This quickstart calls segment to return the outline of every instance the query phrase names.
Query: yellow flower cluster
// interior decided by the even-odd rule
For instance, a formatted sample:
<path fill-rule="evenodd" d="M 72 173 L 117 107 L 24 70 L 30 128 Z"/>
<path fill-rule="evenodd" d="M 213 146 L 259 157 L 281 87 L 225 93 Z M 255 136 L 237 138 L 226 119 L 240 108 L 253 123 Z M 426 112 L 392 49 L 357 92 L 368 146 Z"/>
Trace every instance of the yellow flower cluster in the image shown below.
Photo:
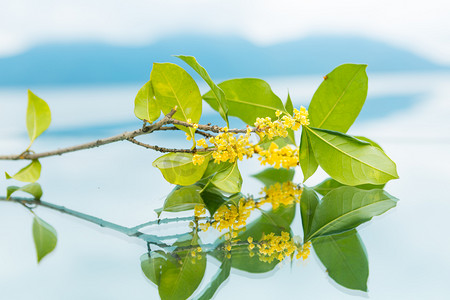
<path fill-rule="evenodd" d="M 298 250 L 296 257 L 298 259 L 303 258 L 301 259 L 306 260 L 310 254 L 311 243 L 309 240 L 308 242 L 302 245 L 301 248 L 296 249 Z"/>
<path fill-rule="evenodd" d="M 204 160 L 205 160 L 205 156 L 196 154 L 194 154 L 192 159 L 192 163 L 195 165 L 199 165 L 203 164 Z"/>
<path fill-rule="evenodd" d="M 207 147 L 208 149 L 208 145 L 205 140 L 206 139 L 201 139 L 197 141 L 197 145 L 202 147 L 206 149 Z"/>
<path fill-rule="evenodd" d="M 246 225 L 246 221 L 250 215 L 252 210 L 256 207 L 253 199 L 249 199 L 241 198 L 239 201 L 238 206 L 233 205 L 229 205 L 224 204 L 214 213 L 213 218 L 214 220 L 211 226 L 216 229 L 220 231 L 225 229 L 229 229 L 230 231 L 238 229 L 241 227 Z"/>
<path fill-rule="evenodd" d="M 267 195 L 259 201 L 257 205 L 259 207 L 266 203 L 271 203 L 273 208 L 273 209 L 277 209 L 281 204 L 285 205 L 289 205 L 295 202 L 299 202 L 302 192 L 302 188 L 290 181 L 282 183 L 276 183 L 268 188 L 266 186 L 260 194 L 264 193 Z"/>
<path fill-rule="evenodd" d="M 280 237 L 272 233 L 263 235 L 257 246 L 259 249 L 259 256 L 260 260 L 267 262 L 272 262 L 275 258 L 281 261 L 290 256 L 294 253 L 296 249 L 297 249 L 293 240 L 288 232 L 282 232 Z"/>
<path fill-rule="evenodd" d="M 271 117 L 261 118 L 257 118 L 255 123 L 255 127 L 260 131 L 260 137 L 266 136 L 270 139 L 273 139 L 275 137 L 287 137 L 288 133 L 287 129 L 297 130 L 303 125 L 309 125 L 308 112 L 305 107 L 301 106 L 300 110 L 294 109 L 294 116 L 285 115 L 280 118 L 282 112 L 278 110 L 276 111 L 276 115 L 278 119 L 272 122 Z"/>
<path fill-rule="evenodd" d="M 194 208 L 194 216 L 197 218 L 201 217 L 204 214 L 206 214 L 206 211 L 205 206 L 201 205 L 196 205 Z"/>
<path fill-rule="evenodd" d="M 215 159 L 215 163 L 226 162 L 233 162 L 237 159 L 242 160 L 245 155 L 249 159 L 254 153 L 254 146 L 249 140 L 250 134 L 240 135 L 237 139 L 233 133 L 226 132 L 222 132 L 216 136 L 209 139 L 209 142 L 213 144 L 217 149 L 212 153 L 212 157 Z"/>
<path fill-rule="evenodd" d="M 276 143 L 272 142 L 269 149 L 265 150 L 258 146 L 255 147 L 255 151 L 260 155 L 259 160 L 261 161 L 261 165 L 269 164 L 270 165 L 274 165 L 274 168 L 277 169 L 281 167 L 288 169 L 292 167 L 297 167 L 299 159 L 299 155 L 298 148 L 293 148 L 289 145 L 284 146 L 283 148 L 279 149 L 279 147 Z"/>

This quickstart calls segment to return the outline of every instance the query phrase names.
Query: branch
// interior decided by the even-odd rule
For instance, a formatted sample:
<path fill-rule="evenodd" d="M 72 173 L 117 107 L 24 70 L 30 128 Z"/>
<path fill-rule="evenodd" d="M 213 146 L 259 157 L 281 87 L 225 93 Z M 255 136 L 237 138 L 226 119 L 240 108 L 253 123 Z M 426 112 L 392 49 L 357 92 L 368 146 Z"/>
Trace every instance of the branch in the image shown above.
<path fill-rule="evenodd" d="M 161 147 L 154 145 L 150 145 L 140 142 L 133 138 L 129 138 L 128 141 L 132 142 L 132 143 L 143 147 L 149 149 L 165 153 L 170 152 L 189 153 L 193 153 L 209 151 L 213 151 L 217 150 L 216 148 L 198 149 L 197 148 L 191 149 L 183 149 L 167 148 Z"/>

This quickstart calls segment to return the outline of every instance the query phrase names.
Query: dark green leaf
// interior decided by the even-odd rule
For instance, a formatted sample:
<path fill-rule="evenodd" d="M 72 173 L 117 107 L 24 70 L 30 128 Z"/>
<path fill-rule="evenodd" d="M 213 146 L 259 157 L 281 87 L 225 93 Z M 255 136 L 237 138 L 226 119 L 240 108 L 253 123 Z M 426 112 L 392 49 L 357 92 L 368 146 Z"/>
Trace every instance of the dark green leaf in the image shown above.
<path fill-rule="evenodd" d="M 346 133 L 357 117 L 366 99 L 368 87 L 368 79 L 365 70 L 368 65 L 344 64 L 334 69 L 331 73 L 327 74 L 324 80 L 315 93 L 308 108 L 310 123 L 312 127 L 328 129 Z"/>
<path fill-rule="evenodd" d="M 199 296 L 194 299 L 198 300 L 207 300 L 212 299 L 214 295 L 223 282 L 225 282 L 228 277 L 229 277 L 231 268 L 231 260 L 226 258 L 225 258 L 222 263 L 219 270 L 218 271 L 215 275 L 213 279 L 209 282 L 208 286 L 201 292 Z"/>
<path fill-rule="evenodd" d="M 151 81 L 157 102 L 157 104 L 164 114 L 168 114 L 176 106 L 177 110 L 173 117 L 175 119 L 187 122 L 190 118 L 192 123 L 198 123 L 200 119 L 202 111 L 202 100 L 200 92 L 197 85 L 190 75 L 183 69 L 175 64 L 167 63 L 154 63 L 151 75 Z M 177 127 L 189 134 L 194 140 L 194 129 L 181 126 Z"/>
<path fill-rule="evenodd" d="M 315 158 L 313 151 L 306 129 L 302 130 L 299 152 L 299 161 L 302 171 L 304 177 L 303 182 L 304 182 L 310 177 L 314 174 L 318 167 L 318 164 Z"/>
<path fill-rule="evenodd" d="M 162 251 L 151 251 L 153 252 L 143 254 L 140 258 L 141 264 L 141 268 L 146 277 L 159 287 L 160 282 L 161 274 L 163 266 L 171 262 L 167 260 L 167 254 Z"/>
<path fill-rule="evenodd" d="M 204 162 L 200 165 L 194 165 L 192 161 L 193 154 L 189 153 L 169 153 L 160 157 L 153 162 L 153 166 L 158 168 L 161 172 L 166 180 L 171 183 L 185 186 L 194 184 L 201 179 L 208 165 L 210 153 L 204 154 L 206 157 Z"/>
<path fill-rule="evenodd" d="M 352 230 L 343 233 L 321 237 L 314 240 L 312 244 L 317 255 L 326 268 L 329 276 L 337 283 L 347 288 L 367 292 L 367 281 L 369 273 L 368 258 L 363 244 L 356 230 Z"/>
<path fill-rule="evenodd" d="M 48 128 L 51 122 L 51 114 L 50 109 L 46 102 L 28 90 L 28 104 L 26 118 L 27 129 L 30 140 L 30 144 Z"/>
<path fill-rule="evenodd" d="M 40 176 L 41 170 L 41 166 L 40 162 L 36 159 L 37 160 L 32 160 L 32 162 L 28 165 L 12 176 L 5 172 L 6 179 L 10 179 L 12 178 L 19 181 L 26 182 L 34 182 L 38 180 Z"/>
<path fill-rule="evenodd" d="M 37 201 L 41 198 L 43 193 L 40 184 L 36 183 L 31 183 L 21 187 L 15 186 L 11 186 L 7 187 L 7 199 L 9 199 L 14 192 L 19 191 L 25 192 L 33 196 Z"/>
<path fill-rule="evenodd" d="M 282 183 L 293 180 L 295 174 L 295 170 L 293 169 L 289 169 L 289 170 L 282 168 L 278 169 L 272 168 L 265 168 L 264 170 L 257 174 L 251 176 L 254 177 L 260 181 L 267 187 L 268 187 L 276 183 Z"/>
<path fill-rule="evenodd" d="M 266 117 L 271 117 L 273 121 L 277 118 L 275 113 L 278 109 L 288 115 L 280 98 L 273 93 L 268 83 L 259 79 L 246 78 L 242 79 L 235 79 L 224 81 L 218 85 L 225 93 L 228 104 L 228 116 L 236 116 L 249 125 L 253 126 L 257 117 L 263 118 Z M 216 99 L 212 91 L 207 92 L 202 98 L 214 109 L 218 112 L 218 107 Z"/>
<path fill-rule="evenodd" d="M 315 210 L 319 203 L 319 199 L 317 195 L 312 188 L 304 187 L 303 190 L 300 201 L 300 210 L 301 214 L 302 222 L 304 236 L 305 238 L 311 229 L 311 225 L 314 217 Z"/>
<path fill-rule="evenodd" d="M 183 186 L 175 188 L 167 197 L 164 204 L 163 211 L 172 212 L 177 212 L 189 210 L 194 209 L 196 205 L 205 205 L 200 195 L 201 187 L 196 185 L 191 185 L 189 186 Z"/>
<path fill-rule="evenodd" d="M 339 132 L 308 127 L 304 126 L 306 129 L 313 148 L 315 156 L 320 166 L 334 179 L 344 184 L 353 186 L 367 183 L 374 184 L 383 184 L 398 177 L 395 163 L 382 151 L 366 142 L 361 141 L 348 135 Z"/>
<path fill-rule="evenodd" d="M 136 96 L 135 101 L 135 105 L 134 112 L 137 118 L 151 122 L 152 122 L 158 119 L 161 113 L 161 111 L 157 104 L 156 100 L 154 96 L 153 88 L 151 82 L 152 81 L 148 81 L 139 91 Z"/>
<path fill-rule="evenodd" d="M 214 215 L 215 211 L 229 199 L 224 196 L 223 196 L 217 188 L 211 187 L 207 187 L 203 192 L 202 190 L 201 196 L 206 207 L 210 213 L 211 216 Z"/>
<path fill-rule="evenodd" d="M 379 215 L 396 206 L 398 199 L 390 195 L 386 192 L 382 190 L 361 190 L 354 187 L 345 186 L 336 189 L 330 192 L 325 196 L 317 207 L 315 211 L 310 231 L 305 235 L 305 241 L 322 236 L 339 233 L 356 228 L 359 225 L 372 219 L 372 217 Z"/>
<path fill-rule="evenodd" d="M 229 126 L 228 118 L 227 114 L 228 110 L 227 100 L 225 94 L 222 89 L 217 86 L 210 77 L 206 70 L 198 63 L 195 57 L 189 56 L 177 55 L 175 56 L 181 59 L 197 72 L 208 85 L 211 88 L 212 96 L 214 96 L 217 103 L 218 110 L 223 119 L 226 121 L 227 126 Z"/>
<path fill-rule="evenodd" d="M 343 186 L 346 186 L 331 178 L 330 177 L 312 188 L 315 190 L 315 191 L 324 196 L 330 191 Z M 385 185 L 385 184 L 380 185 L 364 184 L 365 185 L 360 185 L 354 186 L 360 189 L 366 190 L 377 189 L 383 189 Z"/>
<path fill-rule="evenodd" d="M 37 259 L 38 263 L 48 254 L 52 252 L 56 246 L 57 242 L 57 235 L 55 229 L 50 225 L 43 220 L 36 216 L 35 215 L 33 222 L 33 229 L 32 227 L 34 241 L 36 249 L 37 255 Z"/>

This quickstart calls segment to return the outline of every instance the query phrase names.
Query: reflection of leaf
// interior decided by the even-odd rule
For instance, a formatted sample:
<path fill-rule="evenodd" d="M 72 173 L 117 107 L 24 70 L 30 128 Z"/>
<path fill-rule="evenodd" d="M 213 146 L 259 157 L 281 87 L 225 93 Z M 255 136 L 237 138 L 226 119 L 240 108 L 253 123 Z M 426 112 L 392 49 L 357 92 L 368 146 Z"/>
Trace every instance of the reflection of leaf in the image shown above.
<path fill-rule="evenodd" d="M 367 292 L 367 281 L 369 273 L 369 269 L 367 255 L 363 244 L 356 230 L 352 230 L 343 233 L 321 237 L 314 240 L 312 244 L 317 255 L 326 268 L 329 276 L 339 284 L 347 288 L 359 290 Z"/>
<path fill-rule="evenodd" d="M 309 106 L 309 117 L 312 127 L 327 129 L 343 132 L 347 131 L 356 119 L 366 99 L 368 86 L 368 79 L 365 70 L 368 65 L 344 64 L 339 66 L 326 76 L 326 80 L 324 80 L 315 93 Z"/>
<path fill-rule="evenodd" d="M 212 298 L 217 290 L 224 281 L 229 277 L 231 268 L 231 260 L 226 258 L 225 257 L 218 271 L 205 289 L 201 292 L 199 296 L 194 299 L 199 300 L 207 300 L 212 299 Z"/>
<path fill-rule="evenodd" d="M 19 191 L 25 192 L 34 196 L 36 200 L 40 199 L 43 193 L 40 184 L 36 183 L 31 183 L 21 187 L 15 186 L 11 186 L 7 187 L 7 199 L 9 199 L 14 192 Z"/>
<path fill-rule="evenodd" d="M 154 96 L 153 89 L 152 84 L 151 86 L 151 81 L 148 81 L 138 92 L 135 99 L 135 105 L 134 112 L 137 118 L 142 120 L 146 120 L 152 122 L 158 119 L 161 113 L 160 109 L 157 104 Z"/>
<path fill-rule="evenodd" d="M 218 85 L 225 93 L 228 105 L 228 116 L 236 116 L 249 125 L 253 126 L 257 117 L 270 117 L 274 120 L 277 118 L 275 112 L 279 110 L 287 114 L 284 106 L 280 98 L 273 93 L 268 83 L 260 79 L 246 78 L 241 79 L 233 79 L 222 82 Z M 203 99 L 214 109 L 218 111 L 217 102 L 213 93 L 210 91 L 203 96 Z"/>
<path fill-rule="evenodd" d="M 160 279 L 159 294 L 162 300 L 169 300 L 187 299 L 196 290 L 203 278 L 206 267 L 206 258 L 203 252 L 198 254 L 202 257 L 199 261 L 196 257 L 192 257 L 189 250 L 185 250 L 177 253 L 180 258 L 175 264 L 167 264 L 163 265 Z M 173 245 L 180 247 L 188 245 L 194 246 L 198 245 L 198 237 L 194 236 L 190 241 L 177 242 Z"/>
<path fill-rule="evenodd" d="M 310 140 L 306 131 L 306 129 L 302 129 L 301 138 L 299 152 L 299 161 L 302 171 L 304 177 L 303 182 L 304 182 L 310 177 L 314 174 L 318 167 L 318 164 L 315 158 Z"/>
<path fill-rule="evenodd" d="M 28 165 L 23 168 L 18 172 L 14 175 L 12 176 L 5 172 L 6 178 L 6 179 L 10 179 L 12 178 L 19 181 L 26 182 L 34 182 L 38 180 L 40 176 L 41 170 L 41 166 L 40 162 L 36 159 L 37 160 L 32 160 L 32 162 Z"/>
<path fill-rule="evenodd" d="M 143 254 L 140 258 L 141 264 L 141 268 L 146 277 L 159 287 L 160 282 L 162 267 L 167 264 L 172 262 L 167 261 L 167 255 L 162 251 L 151 251 L 153 252 Z"/>
<path fill-rule="evenodd" d="M 200 195 L 201 187 L 196 185 L 191 185 L 189 186 L 183 186 L 175 188 L 167 197 L 163 207 L 163 211 L 172 212 L 177 212 L 189 210 L 193 209 L 197 205 L 202 205 L 204 204 L 201 196 Z"/>
<path fill-rule="evenodd" d="M 283 183 L 288 181 L 292 181 L 295 173 L 295 169 L 289 169 L 289 170 L 282 168 L 278 169 L 272 168 L 265 168 L 264 170 L 257 174 L 251 176 L 254 177 L 263 183 L 267 187 L 268 187 L 276 183 Z"/>
<path fill-rule="evenodd" d="M 383 184 L 392 179 L 398 178 L 395 163 L 382 151 L 366 142 L 361 141 L 348 135 L 339 132 L 308 127 L 304 126 L 311 142 L 315 156 L 320 166 L 333 178 L 344 184 L 351 185 L 356 185 L 369 183 L 374 184 Z"/>
<path fill-rule="evenodd" d="M 211 183 L 218 188 L 223 191 L 231 194 L 240 192 L 242 185 L 242 178 L 239 170 L 237 161 L 226 169 L 219 172 L 211 179 Z"/>
<path fill-rule="evenodd" d="M 36 216 L 34 217 L 33 224 L 33 236 L 37 254 L 37 259 L 38 263 L 48 254 L 52 252 L 56 246 L 57 242 L 57 235 L 55 229 L 50 225 L 43 220 Z"/>
<path fill-rule="evenodd" d="M 153 166 L 158 168 L 161 172 L 166 180 L 170 183 L 184 186 L 193 184 L 201 179 L 208 165 L 208 157 L 211 153 L 205 154 L 206 158 L 202 165 L 194 165 L 192 161 L 193 154 L 187 153 L 169 153 L 160 157 L 153 162 Z"/>
<path fill-rule="evenodd" d="M 183 69 L 175 64 L 167 63 L 154 63 L 151 75 L 151 81 L 156 99 L 158 105 L 164 114 L 168 114 L 177 105 L 177 110 L 173 117 L 174 119 L 184 121 L 191 119 L 191 122 L 195 123 L 199 122 L 202 110 L 202 100 L 200 92 L 197 85 L 191 76 Z M 195 130 L 192 128 L 187 128 L 183 126 L 176 126 L 187 133 L 193 138 Z"/>
<path fill-rule="evenodd" d="M 176 57 L 180 58 L 196 71 L 208 85 L 211 89 L 211 95 L 214 96 L 217 103 L 218 110 L 220 114 L 227 124 L 228 127 L 229 125 L 227 114 L 228 112 L 228 107 L 226 98 L 225 94 L 213 81 L 207 72 L 197 61 L 195 57 L 189 56 L 180 55 L 176 55 Z"/>
<path fill-rule="evenodd" d="M 46 130 L 49 126 L 51 122 L 51 114 L 50 109 L 47 103 L 43 100 L 28 90 L 28 105 L 26 117 L 27 130 L 31 143 Z"/>
<path fill-rule="evenodd" d="M 359 225 L 372 219 L 372 217 L 379 215 L 396 206 L 397 199 L 386 192 L 382 190 L 361 190 L 354 187 L 344 186 L 328 193 L 316 208 L 310 230 L 305 237 L 305 241 L 321 236 L 339 233 L 355 228 Z"/>
<path fill-rule="evenodd" d="M 300 208 L 303 230 L 304 235 L 305 237 L 310 230 L 316 208 L 319 203 L 318 197 L 314 190 L 305 186 L 303 189 L 300 201 Z"/>
<path fill-rule="evenodd" d="M 328 178 L 322 182 L 312 188 L 320 194 L 324 196 L 330 191 L 343 186 L 346 186 L 331 178 Z M 383 189 L 385 185 L 386 184 L 379 185 L 366 184 L 362 185 L 358 185 L 354 187 L 365 190 L 378 189 Z"/>

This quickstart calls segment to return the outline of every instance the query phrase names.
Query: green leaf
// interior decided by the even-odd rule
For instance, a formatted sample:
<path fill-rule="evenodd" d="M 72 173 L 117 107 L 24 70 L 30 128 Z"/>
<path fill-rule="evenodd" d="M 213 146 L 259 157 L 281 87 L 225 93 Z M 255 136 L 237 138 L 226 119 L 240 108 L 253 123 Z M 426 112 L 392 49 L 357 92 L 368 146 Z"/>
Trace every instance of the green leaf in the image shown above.
<path fill-rule="evenodd" d="M 167 258 L 167 254 L 162 251 L 151 251 L 153 252 L 143 254 L 140 258 L 141 264 L 141 268 L 146 277 L 159 287 L 161 275 L 162 269 L 168 262 Z"/>
<path fill-rule="evenodd" d="M 372 217 L 379 215 L 396 206 L 398 199 L 390 195 L 386 192 L 382 190 L 361 190 L 354 187 L 345 186 L 329 192 L 326 196 L 324 196 L 315 211 L 310 231 L 306 234 L 305 241 L 322 236 L 339 233 L 356 228 L 359 225 L 372 219 Z"/>
<path fill-rule="evenodd" d="M 202 258 L 199 260 L 191 256 L 190 251 L 186 250 L 187 251 L 177 252 L 179 259 L 175 264 L 165 264 L 162 268 L 159 287 L 159 294 L 162 300 L 176 300 L 187 299 L 198 287 L 204 275 L 206 267 L 206 258 L 204 252 L 198 253 Z M 174 244 L 178 247 L 192 245 L 194 250 L 198 243 L 198 239 L 195 235 L 191 241 L 177 242 Z"/>
<path fill-rule="evenodd" d="M 368 79 L 365 70 L 368 65 L 346 64 L 339 66 L 326 76 L 324 80 L 315 93 L 308 108 L 310 123 L 312 127 L 328 129 L 346 133 L 357 117 L 366 99 L 368 87 Z"/>
<path fill-rule="evenodd" d="M 163 207 L 163 211 L 172 212 L 177 212 L 189 210 L 193 209 L 197 205 L 205 205 L 200 195 L 201 187 L 196 185 L 191 185 L 189 186 L 185 186 L 177 187 L 168 195 L 166 199 Z"/>
<path fill-rule="evenodd" d="M 199 74 L 202 78 L 208 85 L 211 89 L 212 95 L 217 103 L 218 110 L 220 114 L 225 121 L 228 127 L 229 126 L 228 115 L 227 117 L 228 112 L 228 108 L 227 101 L 224 91 L 214 83 L 207 72 L 197 61 L 195 57 L 191 56 L 175 55 L 186 63 Z"/>
<path fill-rule="evenodd" d="M 331 178 L 330 177 L 312 188 L 315 190 L 315 191 L 324 196 L 330 191 L 343 186 L 346 186 Z M 383 189 L 385 185 L 385 184 L 380 185 L 365 184 L 361 185 L 354 186 L 360 189 L 366 190 L 379 189 Z"/>
<path fill-rule="evenodd" d="M 291 115 L 295 114 L 294 113 L 293 110 L 293 108 L 294 110 L 293 105 L 289 92 L 288 91 L 287 101 L 286 99 L 285 107 L 287 112 Z"/>
<path fill-rule="evenodd" d="M 289 170 L 282 168 L 278 169 L 272 168 L 265 168 L 264 170 L 257 174 L 251 176 L 261 181 L 266 187 L 268 187 L 276 183 L 282 183 L 293 180 L 295 174 L 295 170 L 293 169 L 289 169 Z"/>
<path fill-rule="evenodd" d="M 311 229 L 311 225 L 313 220 L 315 211 L 319 203 L 319 199 L 317 195 L 314 190 L 305 186 L 302 193 L 300 201 L 300 209 L 304 236 L 305 238 Z"/>
<path fill-rule="evenodd" d="M 151 82 L 152 81 L 148 81 L 138 92 L 135 98 L 135 105 L 134 112 L 137 118 L 147 121 L 152 122 L 158 119 L 161 113 L 161 111 L 157 104 L 156 100 L 154 96 L 153 88 Z"/>
<path fill-rule="evenodd" d="M 360 136 L 353 136 L 358 139 L 369 143 L 373 146 L 383 151 L 384 151 L 380 145 L 374 141 L 366 137 Z"/>
<path fill-rule="evenodd" d="M 57 235 L 55 229 L 50 225 L 43 220 L 36 216 L 35 215 L 33 222 L 32 230 L 33 232 L 33 236 L 37 254 L 37 259 L 38 263 L 48 254 L 52 252 L 55 248 L 57 243 Z"/>
<path fill-rule="evenodd" d="M 215 163 L 213 158 L 211 156 L 208 166 L 203 175 L 203 178 L 207 178 L 225 170 L 231 167 L 232 165 L 233 164 L 229 162 L 225 162 Z"/>
<path fill-rule="evenodd" d="M 239 170 L 237 161 L 226 169 L 218 173 L 212 178 L 211 183 L 215 186 L 221 190 L 232 194 L 237 193 L 241 191 L 242 183 L 242 178 Z"/>
<path fill-rule="evenodd" d="M 288 114 L 280 98 L 273 93 L 268 83 L 259 79 L 246 78 L 242 79 L 235 79 L 224 81 L 218 85 L 225 93 L 228 104 L 228 116 L 236 116 L 249 125 L 253 126 L 257 117 L 271 117 L 274 121 L 277 117 L 274 113 L 278 110 Z M 202 98 L 214 109 L 218 112 L 218 104 L 212 91 L 207 92 Z"/>
<path fill-rule="evenodd" d="M 315 251 L 320 260 L 326 268 L 329 276 L 337 283 L 347 288 L 367 292 L 367 281 L 369 273 L 368 258 L 362 241 L 356 230 L 352 230 L 339 234 L 331 235 L 317 238 L 312 243 Z"/>
<path fill-rule="evenodd" d="M 35 197 L 36 200 L 39 200 L 42 196 L 43 193 L 40 184 L 36 183 L 31 183 L 21 187 L 15 186 L 11 186 L 7 187 L 7 199 L 9 199 L 14 192 L 20 191 L 25 192 Z"/>
<path fill-rule="evenodd" d="M 30 140 L 30 144 L 48 128 L 51 122 L 51 114 L 50 109 L 46 102 L 28 90 L 28 104 L 26 118 L 27 129 Z"/>
<path fill-rule="evenodd" d="M 299 161 L 302 171 L 304 177 L 303 182 L 304 182 L 314 174 L 318 167 L 318 164 L 315 158 L 311 143 L 310 143 L 308 135 L 305 129 L 302 130 L 299 152 Z"/>
<path fill-rule="evenodd" d="M 160 157 L 153 162 L 153 166 L 158 168 L 161 172 L 166 180 L 170 183 L 184 186 L 191 185 L 195 183 L 201 179 L 208 165 L 209 157 L 206 157 L 204 162 L 200 165 L 194 165 L 192 162 L 193 154 L 187 153 L 169 153 Z M 209 156 L 210 152 L 204 155 Z"/>
<path fill-rule="evenodd" d="M 28 165 L 12 176 L 5 172 L 6 179 L 13 179 L 24 182 L 34 182 L 38 180 L 40 176 L 41 170 L 41 166 L 40 162 L 36 159 L 35 159 Z"/>
<path fill-rule="evenodd" d="M 318 129 L 305 126 L 314 151 L 315 157 L 322 168 L 334 179 L 344 184 L 353 186 L 367 183 L 374 184 L 383 184 L 392 179 L 398 178 L 395 163 L 382 151 L 366 142 L 364 142 L 345 134 L 329 130 Z"/>
<path fill-rule="evenodd" d="M 183 69 L 175 64 L 167 63 L 154 63 L 151 75 L 151 81 L 156 99 L 158 105 L 164 114 L 168 114 L 176 105 L 177 110 L 173 117 L 175 119 L 187 122 L 190 118 L 192 123 L 198 123 L 200 119 L 202 111 L 202 98 L 197 85 L 192 77 Z M 189 134 L 194 140 L 195 129 L 182 126 L 177 126 L 177 127 Z"/>
<path fill-rule="evenodd" d="M 213 279 L 209 282 L 208 286 L 201 292 L 199 296 L 194 299 L 198 300 L 207 300 L 212 299 L 214 295 L 222 283 L 226 281 L 230 274 L 231 268 L 231 260 L 226 258 L 225 258 L 222 263 L 218 272 L 214 275 Z"/>
<path fill-rule="evenodd" d="M 211 216 L 214 215 L 215 211 L 228 200 L 218 189 L 210 186 L 201 192 L 201 196 L 206 207 L 210 213 Z"/>

